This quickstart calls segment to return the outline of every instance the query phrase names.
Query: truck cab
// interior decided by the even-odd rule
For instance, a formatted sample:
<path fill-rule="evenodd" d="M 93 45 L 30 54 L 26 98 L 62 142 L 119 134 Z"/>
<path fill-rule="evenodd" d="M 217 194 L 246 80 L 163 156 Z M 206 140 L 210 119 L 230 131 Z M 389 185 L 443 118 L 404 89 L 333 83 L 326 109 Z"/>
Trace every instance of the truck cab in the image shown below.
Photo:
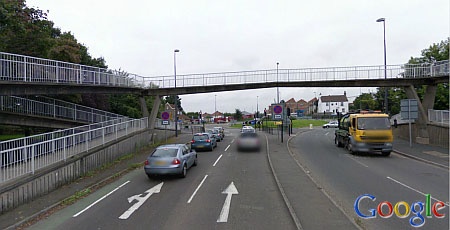
<path fill-rule="evenodd" d="M 339 147 L 344 147 L 352 153 L 365 152 L 369 153 L 376 152 L 380 152 L 384 156 L 389 156 L 392 150 L 393 135 L 388 115 L 380 112 L 371 112 L 364 111 L 356 113 L 349 113 L 340 118 L 338 128 L 335 132 L 335 144 Z"/>

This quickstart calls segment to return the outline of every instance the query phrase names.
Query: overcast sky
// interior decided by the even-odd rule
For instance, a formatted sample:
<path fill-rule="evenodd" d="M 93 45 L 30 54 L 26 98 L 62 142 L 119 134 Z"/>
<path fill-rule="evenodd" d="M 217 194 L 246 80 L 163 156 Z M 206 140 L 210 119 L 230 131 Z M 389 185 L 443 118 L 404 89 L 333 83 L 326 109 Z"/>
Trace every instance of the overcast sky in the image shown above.
<path fill-rule="evenodd" d="M 407 62 L 411 56 L 420 56 L 421 51 L 433 44 L 445 39 L 449 36 L 449 0 L 316 0 L 312 1 L 290 0 L 149 0 L 27 0 L 27 5 L 49 11 L 49 19 L 64 31 L 71 31 L 81 44 L 85 44 L 93 57 L 104 57 L 110 69 L 120 69 L 144 76 L 173 75 L 173 50 L 178 48 L 177 59 L 177 74 L 203 73 L 268 69 L 275 69 L 278 61 L 281 68 L 336 67 L 341 66 L 382 65 L 384 61 L 383 56 L 383 25 L 375 20 L 383 16 L 386 20 L 387 64 L 401 64 Z M 234 112 L 235 108 L 251 112 L 256 110 L 257 100 L 261 111 L 276 99 L 276 88 L 265 89 L 213 93 L 181 96 L 183 108 L 188 111 L 214 112 L 214 99 L 217 98 L 217 110 L 224 112 Z M 280 88 L 280 100 L 292 98 L 309 100 L 320 93 L 324 95 L 342 94 L 345 89 L 348 96 L 356 96 L 375 88 Z"/>

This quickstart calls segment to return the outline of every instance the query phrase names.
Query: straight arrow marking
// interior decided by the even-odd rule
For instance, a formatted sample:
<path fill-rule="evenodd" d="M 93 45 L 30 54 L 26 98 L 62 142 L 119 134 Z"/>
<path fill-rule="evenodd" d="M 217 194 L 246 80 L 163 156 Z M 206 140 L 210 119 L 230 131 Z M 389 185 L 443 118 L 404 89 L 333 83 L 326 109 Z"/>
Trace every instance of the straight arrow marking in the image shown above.
<path fill-rule="evenodd" d="M 135 211 L 154 193 L 159 193 L 164 182 L 161 182 L 161 183 L 151 188 L 146 191 L 147 195 L 146 194 L 143 198 L 142 195 L 142 194 L 132 196 L 128 198 L 128 202 L 130 203 L 134 201 L 135 200 L 139 201 L 132 206 L 119 217 L 119 219 L 128 219 L 131 214 Z"/>
<path fill-rule="evenodd" d="M 224 204 L 219 217 L 217 221 L 218 223 L 221 222 L 227 222 L 230 208 L 232 195 L 237 194 L 239 194 L 237 189 L 234 184 L 234 182 L 231 182 L 229 186 L 221 193 L 223 194 L 227 194 Z"/>

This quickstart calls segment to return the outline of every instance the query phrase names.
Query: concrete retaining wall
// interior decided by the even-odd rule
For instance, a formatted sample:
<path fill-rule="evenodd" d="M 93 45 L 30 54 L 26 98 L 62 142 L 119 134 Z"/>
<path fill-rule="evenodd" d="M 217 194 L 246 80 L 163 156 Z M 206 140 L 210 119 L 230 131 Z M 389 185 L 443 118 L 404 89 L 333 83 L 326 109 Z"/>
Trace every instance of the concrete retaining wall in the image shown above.
<path fill-rule="evenodd" d="M 433 124 L 429 124 L 428 123 L 427 128 L 429 135 L 429 141 L 431 145 L 439 146 L 440 147 L 449 148 L 449 127 L 447 126 L 437 125 Z M 409 140 L 409 128 L 408 124 L 402 124 L 397 126 L 399 127 L 397 128 L 393 128 L 395 138 L 396 137 L 398 137 L 402 139 Z M 412 123 L 411 128 L 412 132 L 412 141 L 416 143 L 417 132 L 416 125 Z"/>
<path fill-rule="evenodd" d="M 33 200 L 74 181 L 86 173 L 100 167 L 106 163 L 110 163 L 122 156 L 136 151 L 141 147 L 160 141 L 164 138 L 164 132 L 157 130 L 146 130 L 127 137 L 122 138 L 106 145 L 81 154 L 68 160 L 44 169 L 32 175 L 28 175 L 2 185 L 0 189 L 0 214 Z"/>

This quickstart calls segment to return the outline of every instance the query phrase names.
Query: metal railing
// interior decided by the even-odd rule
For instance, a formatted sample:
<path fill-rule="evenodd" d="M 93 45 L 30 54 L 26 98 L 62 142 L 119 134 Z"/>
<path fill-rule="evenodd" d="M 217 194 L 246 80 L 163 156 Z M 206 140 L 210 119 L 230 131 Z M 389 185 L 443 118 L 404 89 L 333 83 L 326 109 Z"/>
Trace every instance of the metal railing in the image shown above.
<path fill-rule="evenodd" d="M 141 85 L 143 77 L 109 69 L 95 67 L 64 62 L 15 54 L 0 52 L 0 80 L 7 81 L 37 82 L 46 83 L 69 84 L 83 84 L 96 85 L 115 86 L 135 88 L 144 87 Z"/>
<path fill-rule="evenodd" d="M 118 119 L 100 123 L 36 135 L 23 138 L 0 142 L 0 184 L 2 183 L 27 174 L 34 174 L 36 170 L 40 169 L 59 162 L 64 161 L 73 156 L 92 149 L 119 138 L 144 129 L 148 128 L 148 118 L 127 120 Z"/>
<path fill-rule="evenodd" d="M 428 116 L 429 122 L 434 123 L 444 124 L 449 125 L 450 123 L 450 111 L 448 110 L 437 110 L 429 109 L 428 112 Z"/>
<path fill-rule="evenodd" d="M 242 84 L 262 83 L 285 82 L 300 82 L 323 81 L 354 80 L 363 80 L 384 79 L 384 65 L 378 66 L 365 66 L 343 67 L 317 68 L 293 69 L 277 69 L 252 71 L 230 72 L 181 75 L 177 74 L 177 87 L 206 86 Z M 429 78 L 449 75 L 449 61 L 445 60 L 429 64 L 424 64 L 414 65 L 410 64 L 402 65 L 387 65 L 387 79 L 412 78 Z M 151 85 L 151 87 L 166 88 L 174 88 L 174 77 L 170 75 L 171 76 L 145 77 L 145 85 Z"/>
<path fill-rule="evenodd" d="M 40 116 L 65 119 L 70 120 L 91 123 L 97 123 L 120 118 L 125 119 L 127 117 L 109 112 L 75 104 L 43 96 L 34 96 L 26 98 L 14 96 L 0 96 L 0 111 Z"/>
<path fill-rule="evenodd" d="M 145 77 L 118 71 L 51 60 L 0 52 L 0 81 L 17 81 L 37 83 L 99 85 L 138 88 L 173 88 L 175 84 L 173 75 L 152 77 Z M 322 81 L 353 80 L 363 80 L 384 79 L 384 64 L 375 66 L 364 66 L 317 68 L 289 69 L 278 69 L 232 72 L 177 75 L 177 86 L 181 87 L 227 85 L 278 82 L 299 82 Z M 388 79 L 409 78 L 431 78 L 449 74 L 449 60 L 415 65 L 411 64 L 391 65 L 386 66 Z"/>

